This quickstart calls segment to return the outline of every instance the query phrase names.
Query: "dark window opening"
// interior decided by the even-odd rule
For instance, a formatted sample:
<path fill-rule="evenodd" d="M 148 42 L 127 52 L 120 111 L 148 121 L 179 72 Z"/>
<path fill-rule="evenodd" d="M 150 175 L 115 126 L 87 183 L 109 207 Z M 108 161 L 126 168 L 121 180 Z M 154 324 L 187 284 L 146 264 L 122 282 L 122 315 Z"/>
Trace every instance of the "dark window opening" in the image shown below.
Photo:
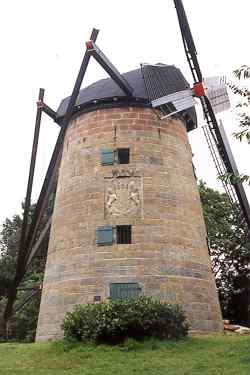
<path fill-rule="evenodd" d="M 117 244 L 131 244 L 131 225 L 119 225 L 115 228 L 117 228 L 116 235 L 116 240 Z"/>
<path fill-rule="evenodd" d="M 129 164 L 129 148 L 121 148 L 117 149 L 117 163 L 120 164 Z"/>

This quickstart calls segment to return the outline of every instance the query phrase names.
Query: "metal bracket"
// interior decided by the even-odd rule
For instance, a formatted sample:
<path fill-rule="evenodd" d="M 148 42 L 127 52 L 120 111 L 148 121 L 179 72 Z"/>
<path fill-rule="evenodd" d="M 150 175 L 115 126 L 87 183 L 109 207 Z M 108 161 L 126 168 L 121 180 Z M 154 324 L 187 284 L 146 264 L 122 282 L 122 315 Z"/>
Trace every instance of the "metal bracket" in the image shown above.
<path fill-rule="evenodd" d="M 91 40 L 86 42 L 87 51 L 88 51 L 90 55 L 94 57 L 95 59 L 103 68 L 117 84 L 121 89 L 127 96 L 132 96 L 133 94 L 133 89 L 126 80 L 115 67 L 104 54 L 100 49 L 94 42 L 95 41 Z"/>
<path fill-rule="evenodd" d="M 37 109 L 40 109 L 50 117 L 60 126 L 60 122 L 58 121 L 58 117 L 59 117 L 57 113 L 53 110 L 46 104 L 41 100 L 39 100 L 35 103 L 37 104 Z"/>

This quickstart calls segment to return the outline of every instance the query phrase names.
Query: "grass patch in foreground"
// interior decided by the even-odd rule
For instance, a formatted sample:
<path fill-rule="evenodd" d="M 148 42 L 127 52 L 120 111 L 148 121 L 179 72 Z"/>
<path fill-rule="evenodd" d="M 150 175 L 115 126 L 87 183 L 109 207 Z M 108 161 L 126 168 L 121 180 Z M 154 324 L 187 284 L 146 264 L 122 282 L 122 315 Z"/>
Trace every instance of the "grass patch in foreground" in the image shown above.
<path fill-rule="evenodd" d="M 194 337 L 176 341 L 166 341 L 162 342 L 154 340 L 142 343 L 138 343 L 130 340 L 123 346 L 96 346 L 80 344 L 66 345 L 62 342 L 37 344 L 0 343 L 0 375 L 7 375 L 25 374 L 48 375 L 56 374 L 65 375 L 128 375 L 132 374 L 149 375 L 193 375 L 197 374 L 208 375 L 250 375 L 250 336 L 226 336 L 220 335 L 218 336 Z"/>

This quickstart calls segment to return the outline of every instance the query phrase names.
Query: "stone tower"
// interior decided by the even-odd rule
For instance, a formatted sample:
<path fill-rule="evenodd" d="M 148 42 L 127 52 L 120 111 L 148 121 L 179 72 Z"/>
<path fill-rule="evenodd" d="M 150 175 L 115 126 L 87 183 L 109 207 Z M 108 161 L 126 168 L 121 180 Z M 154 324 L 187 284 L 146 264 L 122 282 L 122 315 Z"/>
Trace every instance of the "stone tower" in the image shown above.
<path fill-rule="evenodd" d="M 149 106 L 140 69 L 123 74 L 134 89 L 134 98 L 127 99 L 111 79 L 102 80 L 82 90 L 79 95 L 77 111 L 66 133 L 60 170 L 42 296 L 37 332 L 37 341 L 62 338 L 61 325 L 66 312 L 71 310 L 75 304 L 103 301 L 108 298 L 123 298 L 143 294 L 173 303 L 182 303 L 193 331 L 219 331 L 222 326 L 220 309 L 214 279 L 212 274 L 206 239 L 206 233 L 196 181 L 193 172 L 191 151 L 186 133 L 196 127 L 196 117 L 193 107 L 177 119 L 161 120 Z M 186 81 L 179 70 L 173 66 L 165 66 L 170 82 L 179 90 L 187 88 Z M 68 98 L 61 102 L 58 112 L 63 115 Z"/>

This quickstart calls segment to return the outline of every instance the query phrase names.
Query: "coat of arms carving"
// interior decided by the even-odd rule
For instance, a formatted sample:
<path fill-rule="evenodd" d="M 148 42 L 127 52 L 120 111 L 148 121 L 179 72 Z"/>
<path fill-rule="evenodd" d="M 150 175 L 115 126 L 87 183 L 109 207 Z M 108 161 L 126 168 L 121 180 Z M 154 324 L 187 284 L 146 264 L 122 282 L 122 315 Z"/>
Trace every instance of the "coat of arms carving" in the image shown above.
<path fill-rule="evenodd" d="M 141 217 L 142 205 L 142 182 L 140 177 L 125 177 L 123 178 L 116 178 L 106 179 L 105 194 L 105 217 Z"/>

